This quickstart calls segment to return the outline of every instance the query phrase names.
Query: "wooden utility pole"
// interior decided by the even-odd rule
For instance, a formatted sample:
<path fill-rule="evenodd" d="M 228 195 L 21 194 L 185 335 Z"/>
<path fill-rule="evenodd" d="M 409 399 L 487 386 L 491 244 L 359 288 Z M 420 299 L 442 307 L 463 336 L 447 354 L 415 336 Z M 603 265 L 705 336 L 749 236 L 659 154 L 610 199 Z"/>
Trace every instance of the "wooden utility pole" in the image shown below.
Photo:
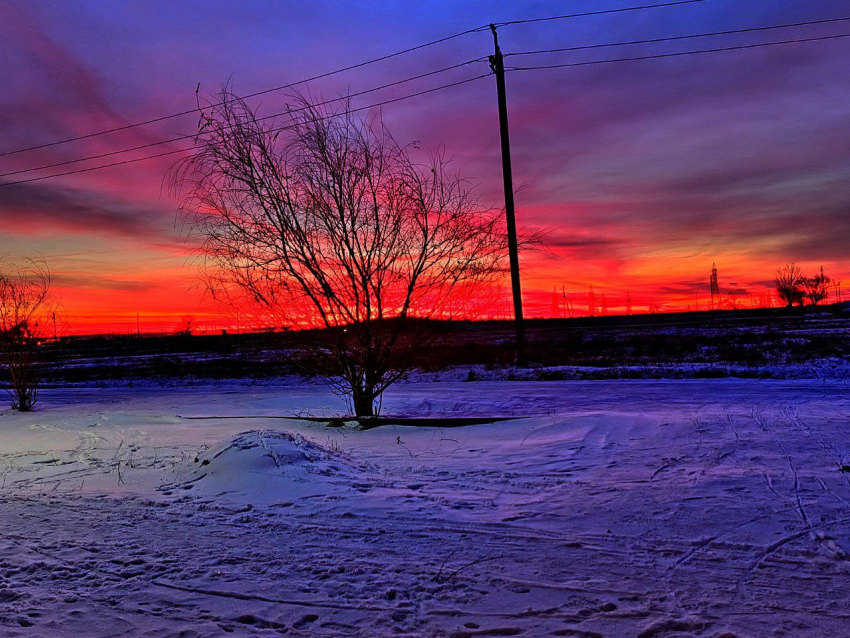
<path fill-rule="evenodd" d="M 500 128 L 501 149 L 508 242 L 515 323 L 517 358 L 519 362 L 525 359 L 525 343 L 521 289 L 518 256 L 518 243 L 516 227 L 509 132 L 503 56 L 499 46 L 496 25 L 490 24 L 494 40 L 494 55 L 489 56 L 490 65 L 496 77 Z"/>

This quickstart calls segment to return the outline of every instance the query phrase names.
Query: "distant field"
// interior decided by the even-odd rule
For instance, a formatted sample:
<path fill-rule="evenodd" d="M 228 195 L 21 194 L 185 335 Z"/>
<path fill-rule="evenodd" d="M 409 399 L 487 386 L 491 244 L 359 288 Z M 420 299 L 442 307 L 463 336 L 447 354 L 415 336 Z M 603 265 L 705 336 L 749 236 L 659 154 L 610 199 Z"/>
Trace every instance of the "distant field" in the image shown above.
<path fill-rule="evenodd" d="M 434 337 L 432 345 L 418 353 L 413 363 L 420 371 L 431 374 L 452 371 L 469 379 L 504 378 L 552 380 L 582 378 L 687 378 L 736 376 L 775 378 L 820 377 L 846 378 L 850 363 L 850 303 L 819 308 L 747 310 L 527 321 L 530 368 L 519 370 L 509 367 L 513 360 L 513 325 L 509 322 L 459 321 L 428 323 Z M 160 380 L 271 379 L 291 375 L 307 376 L 305 344 L 318 335 L 311 332 L 227 335 L 71 338 L 44 345 L 44 380 L 53 384 L 109 381 Z"/>

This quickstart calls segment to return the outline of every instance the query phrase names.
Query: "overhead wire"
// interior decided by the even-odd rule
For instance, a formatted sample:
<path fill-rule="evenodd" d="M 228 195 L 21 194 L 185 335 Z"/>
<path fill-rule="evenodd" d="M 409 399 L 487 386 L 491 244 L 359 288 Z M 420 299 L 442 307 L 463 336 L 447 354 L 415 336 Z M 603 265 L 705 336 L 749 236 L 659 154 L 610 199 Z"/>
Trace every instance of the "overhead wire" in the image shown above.
<path fill-rule="evenodd" d="M 674 7 L 676 6 L 694 4 L 705 2 L 707 0 L 676 0 L 676 1 L 636 6 L 624 7 L 558 15 L 498 22 L 493 24 L 497 27 L 535 23 L 568 19 L 579 17 L 597 16 L 601 15 L 614 14 L 639 10 Z"/>
<path fill-rule="evenodd" d="M 485 30 L 489 27 L 482 26 L 470 29 L 381 56 L 289 83 L 257 91 L 239 96 L 243 99 L 248 99 L 287 89 L 381 62 L 419 50 L 455 39 L 465 35 Z M 12 155 L 60 145 L 144 126 L 199 112 L 197 107 L 151 118 L 137 122 L 101 130 L 90 133 L 8 151 L 0 152 L 0 157 Z"/>
<path fill-rule="evenodd" d="M 729 51 L 750 49 L 781 45 L 838 39 L 850 37 L 850 33 L 842 33 L 816 37 L 792 39 L 777 41 L 694 50 L 637 56 L 554 64 L 527 66 L 516 66 L 506 67 L 506 71 L 526 71 L 552 69 L 587 66 L 612 63 L 669 58 L 702 54 L 716 53 Z"/>
<path fill-rule="evenodd" d="M 131 147 L 39 166 L 0 173 L 0 178 L 59 167 L 127 153 L 192 139 L 196 136 L 196 133 L 176 136 L 168 139 L 142 144 Z M 321 106 L 379 91 L 467 66 L 486 59 L 486 55 L 470 60 L 381 85 L 312 104 L 311 106 Z M 308 107 L 297 107 L 261 117 L 258 122 L 299 112 Z M 224 102 L 220 101 L 204 106 L 202 110 L 224 105 Z"/>
<path fill-rule="evenodd" d="M 836 39 L 850 37 L 850 32 L 820 36 L 684 51 L 564 63 L 507 67 L 506 71 L 532 71 L 676 57 Z M 531 55 L 653 43 L 798 27 L 847 21 L 850 16 L 807 21 L 656 38 L 505 53 L 505 57 Z M 257 118 L 261 121 L 293 114 L 308 108 L 353 98 L 460 68 L 485 60 L 486 55 L 456 64 L 313 104 Z M 84 157 L 0 174 L 0 178 L 34 172 L 117 155 L 196 138 L 196 133 Z M 195 145 L 160 153 L 46 175 L 0 183 L 0 187 L 9 186 L 109 168 L 187 152 L 200 147 Z M 504 22 L 497 23 L 498 26 L 545 21 L 697 3 L 706 0 L 679 0 L 671 2 Z M 351 109 L 354 112 L 398 102 L 482 79 L 491 73 L 480 75 L 441 85 L 406 95 Z M 397 56 L 487 28 L 478 27 L 361 63 L 314 77 L 316 79 Z M 310 79 L 242 96 L 233 96 L 233 100 L 244 99 L 295 86 Z M 202 108 L 215 108 L 231 101 L 227 99 L 207 104 Z M 269 130 L 276 131 L 290 129 L 294 126 L 281 126 Z M 108 130 L 79 137 L 91 137 L 113 131 Z M 197 108 L 171 116 L 198 112 Z M 49 146 L 65 142 L 60 141 L 42 146 Z M 125 126 L 122 130 L 142 124 Z M 164 116 L 156 121 L 172 117 Z M 0 153 L 1 157 L 11 153 Z"/>
<path fill-rule="evenodd" d="M 490 25 L 481 25 L 413 46 L 357 63 L 312 76 L 304 79 L 238 96 L 242 99 L 248 99 L 287 89 L 385 61 L 474 33 L 490 30 Z M 21 148 L 0 152 L 0 157 L 8 156 L 61 145 L 140 127 L 199 112 L 197 108 L 192 108 L 140 121 L 67 138 Z M 601 15 L 698 3 L 707 0 L 677 0 L 671 2 L 625 7 L 615 9 L 590 11 L 578 13 L 521 20 L 516 20 L 497 23 L 499 27 L 524 23 Z"/>
<path fill-rule="evenodd" d="M 184 153 L 201 147 L 197 145 L 164 152 L 153 155 L 130 159 L 89 167 L 54 174 L 40 176 L 8 182 L 0 182 L 0 188 L 17 185 L 64 176 L 77 174 L 159 158 Z M 432 93 L 449 88 L 473 82 L 490 76 L 490 72 L 423 90 L 414 93 L 351 109 L 347 112 L 355 112 L 386 105 Z M 274 132 L 292 129 L 294 125 L 271 128 L 268 132 Z"/>
<path fill-rule="evenodd" d="M 832 23 L 850 20 L 849 16 L 828 19 L 779 24 L 684 35 L 566 47 L 505 53 L 505 57 L 568 52 L 642 44 L 646 44 L 745 33 Z M 192 139 L 195 134 L 185 134 L 163 140 L 142 144 L 126 148 L 33 167 L 0 173 L 0 178 L 66 166 L 87 161 L 109 157 Z M 487 56 L 483 56 L 460 63 L 368 89 L 320 103 L 321 105 L 374 92 L 459 68 L 483 60 Z M 285 112 L 280 112 L 265 116 L 261 120 L 277 117 L 302 109 L 296 109 Z M 211 108 L 222 105 L 224 102 L 215 102 L 204 107 Z M 243 95 L 239 99 L 246 99 Z"/>
<path fill-rule="evenodd" d="M 650 44 L 711 37 L 772 30 L 850 21 L 850 16 L 774 25 L 767 25 L 745 28 L 663 37 L 583 45 L 505 53 L 504 57 L 527 55 L 547 54 L 561 52 L 567 52 L 633 45 Z"/>
<path fill-rule="evenodd" d="M 622 62 L 657 59 L 749 49 L 798 43 L 812 42 L 850 37 L 850 33 L 804 38 L 800 38 L 761 43 L 659 54 L 557 64 L 516 67 L 507 67 L 506 71 L 527 71 L 575 67 Z M 13 181 L 0 183 L 0 188 L 74 174 L 82 173 L 178 154 L 198 148 L 193 146 L 142 157 L 48 175 Z M 351 109 L 351 113 L 401 101 L 479 80 L 491 75 L 490 72 L 410 94 Z M 292 127 L 285 126 L 271 130 L 285 130 Z M 345 97 L 327 101 L 336 101 Z"/>

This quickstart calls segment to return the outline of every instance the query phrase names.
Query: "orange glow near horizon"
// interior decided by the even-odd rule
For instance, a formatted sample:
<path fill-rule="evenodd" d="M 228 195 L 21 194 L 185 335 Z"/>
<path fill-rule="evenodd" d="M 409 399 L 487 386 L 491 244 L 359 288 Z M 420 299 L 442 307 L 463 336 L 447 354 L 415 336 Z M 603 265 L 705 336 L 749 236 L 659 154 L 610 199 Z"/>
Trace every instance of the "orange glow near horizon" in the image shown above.
<path fill-rule="evenodd" d="M 623 274 L 619 282 L 596 278 L 583 281 L 565 267 L 563 277 L 548 264 L 528 260 L 523 283 L 524 308 L 527 318 L 549 318 L 586 317 L 591 315 L 591 286 L 596 308 L 595 316 L 628 314 L 629 306 L 633 315 L 654 313 L 710 310 L 709 278 L 710 262 L 703 273 L 655 271 L 645 268 Z M 186 288 L 161 282 L 152 289 L 143 292 L 130 290 L 108 291 L 79 287 L 55 286 L 54 291 L 60 304 L 58 333 L 66 335 L 114 334 L 153 334 L 174 333 L 182 329 L 185 315 L 194 316 L 196 333 L 244 332 L 264 327 L 251 322 L 249 312 L 243 310 L 240 321 L 238 310 L 218 307 L 197 288 Z M 770 302 L 774 308 L 781 305 L 771 285 L 749 286 L 744 290 L 736 281 L 771 280 L 775 269 L 763 273 L 726 275 L 721 261 L 719 265 L 721 297 L 724 308 L 759 308 Z M 491 303 L 473 315 L 445 313 L 443 318 L 507 320 L 512 318 L 510 289 L 505 280 Z M 833 286 L 828 303 L 838 301 L 838 288 Z M 803 264 L 805 272 L 813 274 L 819 265 Z M 589 261 L 588 269 L 605 269 L 606 265 Z M 582 266 L 581 262 L 571 262 L 574 268 Z"/>
<path fill-rule="evenodd" d="M 545 234 L 542 249 L 526 250 L 521 256 L 521 272 L 525 313 L 528 318 L 583 317 L 591 315 L 589 294 L 592 287 L 596 302 L 595 315 L 641 313 L 709 310 L 709 278 L 712 262 L 717 264 L 724 307 L 750 308 L 763 306 L 769 298 L 778 307 L 772 281 L 777 268 L 785 263 L 766 253 L 761 246 L 728 244 L 725 251 L 714 251 L 695 238 L 693 248 L 685 244 L 674 246 L 644 242 L 635 245 L 597 244 L 587 238 L 583 228 L 561 229 Z M 266 323 L 252 323 L 250 310 L 221 307 L 206 294 L 200 272 L 193 263 L 191 247 L 178 235 L 151 243 L 126 237 L 73 237 L 77 252 L 64 250 L 66 241 L 42 244 L 39 252 L 51 268 L 53 291 L 60 307 L 57 332 L 68 335 L 173 333 L 181 330 L 183 316 L 194 315 L 197 333 L 236 332 L 262 328 Z M 481 309 L 467 318 L 484 319 L 510 319 L 512 315 L 509 281 L 505 278 Z M 806 275 L 814 275 L 821 265 L 834 282 L 850 281 L 850 274 L 840 262 L 797 261 Z M 548 208 L 519 208 L 520 219 L 549 219 L 556 215 Z M 632 231 L 624 224 L 618 233 L 629 237 Z M 38 245 L 39 235 L 20 243 Z M 465 318 L 464 313 L 449 313 L 444 318 Z M 591 214 L 585 210 L 574 214 L 580 220 Z M 830 301 L 837 301 L 838 288 L 831 290 Z M 608 229 L 613 236 L 618 229 Z"/>

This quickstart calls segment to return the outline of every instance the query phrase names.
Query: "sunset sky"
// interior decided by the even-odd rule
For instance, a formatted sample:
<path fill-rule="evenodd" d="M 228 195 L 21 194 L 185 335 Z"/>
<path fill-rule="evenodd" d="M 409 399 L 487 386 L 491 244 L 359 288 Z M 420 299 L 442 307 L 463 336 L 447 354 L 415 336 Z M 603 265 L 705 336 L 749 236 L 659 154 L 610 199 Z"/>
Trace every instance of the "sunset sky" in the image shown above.
<path fill-rule="evenodd" d="M 651 301 L 667 311 L 707 303 L 709 270 L 716 261 L 723 293 L 749 302 L 770 287 L 776 267 L 792 260 L 811 273 L 822 264 L 828 275 L 850 282 L 850 37 L 764 48 L 570 68 L 507 73 L 519 225 L 546 232 L 545 250 L 524 255 L 523 282 L 528 315 L 548 316 L 553 287 L 566 287 L 577 309 L 586 310 L 588 286 L 605 295 L 611 311 L 623 310 L 628 294 L 636 311 L 645 311 Z M 0 153 L 111 128 L 192 108 L 197 84 L 208 95 L 230 79 L 236 93 L 250 93 L 295 81 L 491 22 L 648 4 L 639 0 L 577 0 L 569 2 L 359 2 L 89 1 L 0 0 Z M 145 331 L 173 330 L 182 314 L 195 314 L 206 328 L 230 327 L 233 321 L 204 297 L 188 255 L 192 251 L 163 178 L 176 155 L 87 173 L 0 187 L 0 255 L 44 257 L 72 332 L 135 331 L 137 311 Z M 850 16 L 847 0 L 707 0 L 698 4 L 501 27 L 500 39 L 504 53 L 673 36 Z M 425 151 L 444 145 L 459 171 L 479 182 L 483 201 L 501 207 L 501 171 L 494 79 L 488 78 L 383 107 L 382 116 L 400 141 L 419 141 Z M 480 32 L 310 84 L 310 93 L 327 98 L 362 90 L 492 53 L 491 35 Z M 570 63 L 850 33 L 850 21 L 698 39 L 506 58 L 508 66 Z M 196 115 L 0 158 L 1 174 L 131 147 L 194 132 Z M 354 106 L 363 106 L 488 72 L 486 61 L 354 99 Z M 0 177 L 0 184 L 181 148 L 178 143 L 48 170 Z M 286 91 L 252 99 L 264 115 L 284 109 Z"/>

